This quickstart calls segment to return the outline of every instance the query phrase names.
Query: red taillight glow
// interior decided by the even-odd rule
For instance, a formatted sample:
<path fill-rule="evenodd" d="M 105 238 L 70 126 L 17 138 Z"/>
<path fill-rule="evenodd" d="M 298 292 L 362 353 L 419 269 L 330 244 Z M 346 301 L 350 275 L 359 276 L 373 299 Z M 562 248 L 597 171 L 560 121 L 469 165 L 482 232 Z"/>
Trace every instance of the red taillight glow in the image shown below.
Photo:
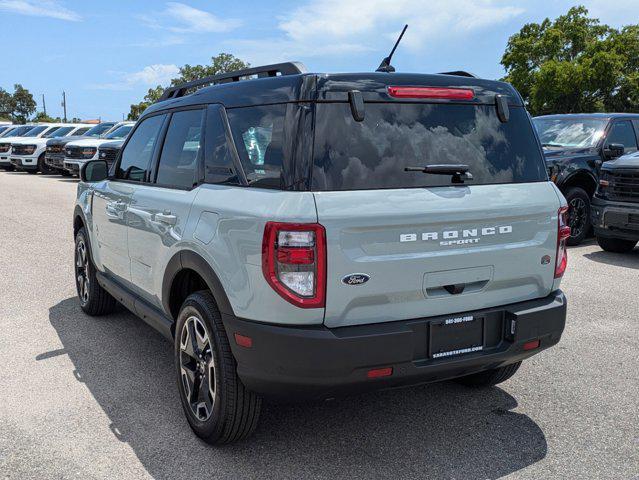
<path fill-rule="evenodd" d="M 237 345 L 246 348 L 252 348 L 252 338 L 238 333 L 234 333 L 234 335 L 235 341 Z"/>
<path fill-rule="evenodd" d="M 558 214 L 558 225 L 557 248 L 556 265 L 554 278 L 559 278 L 563 276 L 566 270 L 568 258 L 567 251 L 567 241 L 571 234 L 571 230 L 568 224 L 568 207 L 564 206 L 559 209 Z"/>
<path fill-rule="evenodd" d="M 472 89 L 460 88 L 423 87 L 398 86 L 388 86 L 388 92 L 391 97 L 404 99 L 411 98 L 434 99 L 463 100 L 472 100 L 474 97 L 474 92 Z"/>
<path fill-rule="evenodd" d="M 540 340 L 536 339 L 538 340 L 535 340 L 524 343 L 523 348 L 524 351 L 526 351 L 538 348 L 540 345 Z"/>
<path fill-rule="evenodd" d="M 294 305 L 303 308 L 323 308 L 325 304 L 326 274 L 326 238 L 324 226 L 317 224 L 300 224 L 273 222 L 267 222 L 264 232 L 262 252 L 262 267 L 265 278 L 271 287 L 283 298 Z"/>
<path fill-rule="evenodd" d="M 386 367 L 384 368 L 372 369 L 367 372 L 367 377 L 370 378 L 377 378 L 391 376 L 393 372 L 393 371 L 392 367 Z"/>

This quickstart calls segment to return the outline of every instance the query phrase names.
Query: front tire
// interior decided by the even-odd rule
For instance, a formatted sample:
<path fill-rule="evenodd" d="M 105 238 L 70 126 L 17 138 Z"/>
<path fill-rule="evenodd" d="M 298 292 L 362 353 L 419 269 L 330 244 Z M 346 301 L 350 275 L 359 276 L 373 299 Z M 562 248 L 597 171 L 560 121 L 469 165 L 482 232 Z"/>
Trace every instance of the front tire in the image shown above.
<path fill-rule="evenodd" d="M 38 160 L 38 169 L 42 174 L 49 175 L 55 173 L 53 169 L 52 169 L 46 164 L 45 157 L 45 153 L 41 154 Z"/>
<path fill-rule="evenodd" d="M 597 241 L 600 247 L 604 250 L 608 252 L 617 253 L 627 253 L 633 250 L 638 243 L 635 241 L 625 240 L 621 239 L 597 236 Z"/>
<path fill-rule="evenodd" d="M 590 218 L 591 208 L 591 198 L 585 190 L 579 187 L 572 187 L 566 192 L 565 197 L 569 207 L 568 218 L 568 222 L 571 229 L 571 234 L 566 243 L 571 246 L 577 246 L 583 242 L 591 229 L 591 222 Z"/>
<path fill-rule="evenodd" d="M 503 382 L 511 378 L 518 370 L 522 363 L 521 361 L 509 365 L 476 373 L 456 379 L 457 382 L 467 386 L 478 387 L 490 387 Z"/>
<path fill-rule="evenodd" d="M 115 299 L 97 283 L 96 270 L 91 258 L 87 234 L 84 228 L 80 228 L 75 238 L 75 253 L 74 257 L 75 263 L 74 269 L 75 275 L 76 288 L 81 307 L 84 312 L 91 316 L 100 316 L 113 312 L 117 303 Z"/>
<path fill-rule="evenodd" d="M 178 388 L 183 408 L 188 421 L 194 433 L 209 444 L 224 444 L 239 441 L 249 436 L 256 429 L 261 407 L 261 398 L 244 387 L 236 372 L 236 365 L 222 321 L 220 313 L 210 291 L 202 291 L 191 294 L 185 301 L 178 316 L 175 333 L 175 364 Z"/>

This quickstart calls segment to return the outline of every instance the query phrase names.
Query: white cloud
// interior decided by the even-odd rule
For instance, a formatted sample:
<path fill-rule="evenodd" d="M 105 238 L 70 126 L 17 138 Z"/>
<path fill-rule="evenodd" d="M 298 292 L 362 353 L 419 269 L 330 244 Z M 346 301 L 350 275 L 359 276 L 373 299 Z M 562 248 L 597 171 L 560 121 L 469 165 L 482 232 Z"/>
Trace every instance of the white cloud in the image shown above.
<path fill-rule="evenodd" d="M 0 10 L 25 15 L 46 17 L 69 21 L 79 21 L 82 19 L 79 14 L 62 6 L 58 1 L 54 0 L 0 0 Z"/>
<path fill-rule="evenodd" d="M 116 82 L 96 84 L 90 85 L 89 88 L 100 90 L 129 90 L 137 86 L 152 87 L 159 85 L 165 85 L 169 83 L 171 79 L 177 76 L 179 72 L 179 68 L 173 64 L 153 64 L 145 67 L 141 70 L 129 73 L 110 72 L 118 75 L 122 78 Z"/>
<path fill-rule="evenodd" d="M 220 33 L 230 31 L 240 26 L 241 22 L 236 19 L 222 19 L 209 12 L 195 8 L 185 4 L 177 2 L 167 2 L 165 10 L 161 12 L 152 14 L 144 15 L 139 17 L 149 28 L 162 29 L 181 34 L 198 33 Z"/>
<path fill-rule="evenodd" d="M 282 18 L 279 27 L 290 40 L 306 45 L 349 42 L 365 45 L 380 38 L 397 37 L 398 29 L 405 23 L 409 23 L 409 31 L 404 40 L 406 46 L 416 48 L 423 46 L 424 42 L 430 38 L 453 33 L 457 36 L 463 35 L 499 24 L 523 13 L 524 9 L 496 0 L 459 0 L 454 2 L 446 0 L 353 0 L 346 2 L 339 0 L 311 0 L 310 2 L 297 8 L 289 15 Z"/>

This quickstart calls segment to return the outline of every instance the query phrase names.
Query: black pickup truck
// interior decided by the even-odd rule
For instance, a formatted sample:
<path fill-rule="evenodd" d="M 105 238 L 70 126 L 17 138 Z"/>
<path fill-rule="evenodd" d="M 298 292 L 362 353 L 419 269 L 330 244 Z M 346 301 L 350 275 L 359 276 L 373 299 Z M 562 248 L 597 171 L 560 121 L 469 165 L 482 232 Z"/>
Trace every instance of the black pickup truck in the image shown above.
<path fill-rule="evenodd" d="M 533 121 L 544 149 L 549 175 L 552 181 L 556 183 L 566 198 L 570 206 L 569 220 L 572 233 L 568 245 L 579 245 L 591 231 L 591 202 L 599 182 L 599 172 L 603 163 L 619 157 L 625 153 L 636 152 L 638 148 L 639 130 L 639 114 L 620 114 L 594 113 L 592 114 L 575 114 L 553 115 L 535 117 Z"/>

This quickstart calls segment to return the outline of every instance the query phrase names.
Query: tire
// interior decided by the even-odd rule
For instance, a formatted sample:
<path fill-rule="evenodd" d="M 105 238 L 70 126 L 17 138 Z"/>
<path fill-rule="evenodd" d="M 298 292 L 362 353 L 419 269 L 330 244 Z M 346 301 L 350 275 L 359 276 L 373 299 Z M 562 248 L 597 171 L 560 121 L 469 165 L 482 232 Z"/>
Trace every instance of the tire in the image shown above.
<path fill-rule="evenodd" d="M 633 250 L 637 244 L 637 241 L 633 241 L 614 238 L 604 237 L 597 236 L 597 241 L 600 247 L 604 250 L 608 252 L 619 253 L 627 253 Z"/>
<path fill-rule="evenodd" d="M 478 387 L 488 387 L 496 385 L 510 379 L 518 370 L 522 362 L 520 361 L 506 366 L 488 370 L 455 379 L 457 382 L 467 386 Z"/>
<path fill-rule="evenodd" d="M 75 243 L 74 266 L 76 289 L 82 310 L 87 314 L 91 316 L 99 316 L 112 313 L 117 305 L 117 301 L 105 290 L 98 283 L 96 275 L 96 270 L 91 258 L 89 245 L 85 229 L 81 228 L 77 233 L 75 239 Z"/>
<path fill-rule="evenodd" d="M 38 160 L 38 169 L 42 174 L 49 175 L 55 173 L 55 171 L 49 167 L 46 163 L 45 158 L 45 153 L 41 154 Z"/>
<path fill-rule="evenodd" d="M 62 169 L 64 170 L 60 170 L 58 173 L 64 177 L 70 177 L 71 175 L 71 173 L 66 170 Z"/>
<path fill-rule="evenodd" d="M 3 171 L 11 172 L 15 170 L 15 167 L 12 165 L 9 165 L 1 167 Z"/>
<path fill-rule="evenodd" d="M 177 384 L 183 408 L 188 421 L 195 434 L 210 444 L 225 444 L 240 441 L 253 433 L 257 425 L 261 407 L 261 398 L 256 394 L 246 389 L 237 375 L 235 362 L 218 308 L 210 292 L 200 291 L 190 295 L 183 304 L 176 323 L 174 352 Z"/>
<path fill-rule="evenodd" d="M 573 187 L 568 189 L 565 195 L 569 208 L 569 225 L 571 228 L 571 235 L 566 243 L 571 246 L 575 246 L 581 244 L 585 239 L 591 229 L 591 222 L 590 218 L 591 208 L 591 201 L 590 197 L 586 191 L 579 187 Z"/>
<path fill-rule="evenodd" d="M 38 173 L 38 170 L 26 170 L 27 173 L 31 175 L 34 175 Z"/>

